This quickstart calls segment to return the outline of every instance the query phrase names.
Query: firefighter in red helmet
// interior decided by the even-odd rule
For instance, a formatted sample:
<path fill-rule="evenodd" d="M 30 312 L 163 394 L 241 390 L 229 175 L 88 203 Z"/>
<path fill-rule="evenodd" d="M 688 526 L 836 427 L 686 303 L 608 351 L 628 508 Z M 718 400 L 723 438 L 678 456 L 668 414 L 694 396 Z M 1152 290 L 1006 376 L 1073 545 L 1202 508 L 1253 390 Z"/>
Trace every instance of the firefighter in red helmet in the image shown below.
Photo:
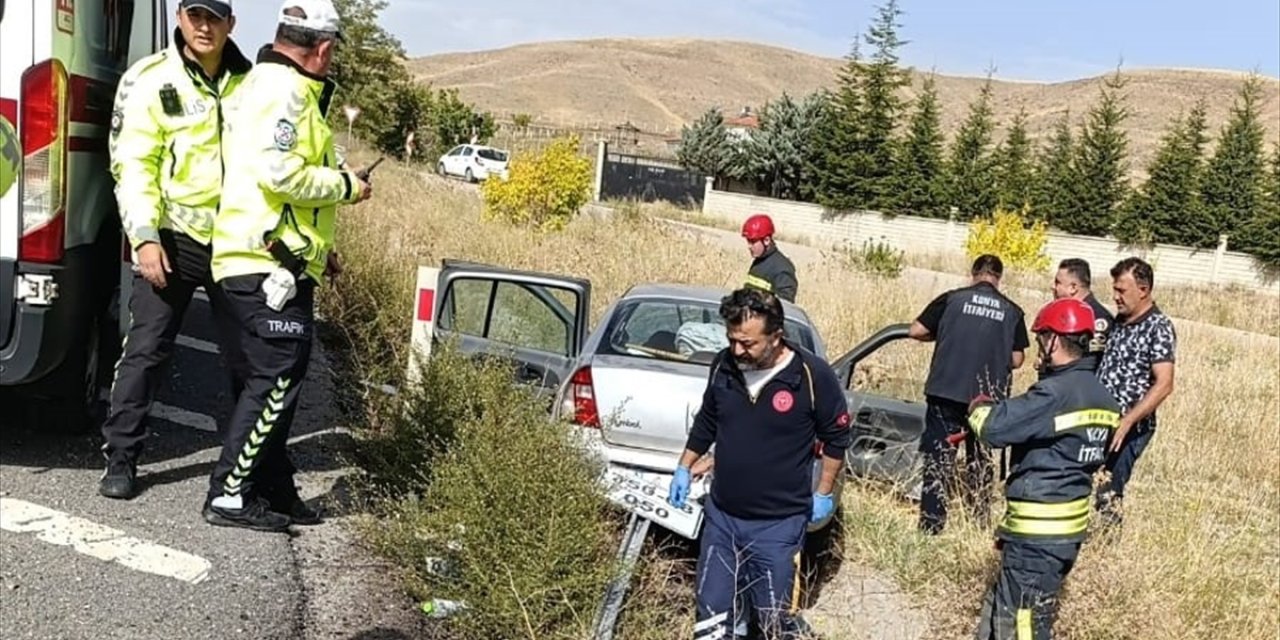
<path fill-rule="evenodd" d="M 1052 301 L 1039 312 L 1032 327 L 1039 352 L 1041 377 L 1026 393 L 997 403 L 982 395 L 971 401 L 967 431 L 953 437 L 953 443 L 965 437 L 977 437 L 992 447 L 1010 447 L 1012 466 L 1006 482 L 1006 510 L 996 532 L 1002 563 L 995 582 L 985 599 L 977 635 L 978 640 L 1049 640 L 1056 613 L 1057 594 L 1074 564 L 1087 531 L 1093 474 L 1100 468 L 1121 413 L 1118 403 L 1094 375 L 1087 357 L 1094 328 L 1094 314 L 1089 304 L 1070 297 Z"/>
<path fill-rule="evenodd" d="M 794 303 L 798 286 L 794 264 L 780 251 L 773 238 L 775 230 L 771 218 L 763 214 L 757 214 L 749 217 L 742 226 L 742 235 L 746 240 L 753 259 L 746 281 L 746 285 L 772 292 L 779 297 Z"/>

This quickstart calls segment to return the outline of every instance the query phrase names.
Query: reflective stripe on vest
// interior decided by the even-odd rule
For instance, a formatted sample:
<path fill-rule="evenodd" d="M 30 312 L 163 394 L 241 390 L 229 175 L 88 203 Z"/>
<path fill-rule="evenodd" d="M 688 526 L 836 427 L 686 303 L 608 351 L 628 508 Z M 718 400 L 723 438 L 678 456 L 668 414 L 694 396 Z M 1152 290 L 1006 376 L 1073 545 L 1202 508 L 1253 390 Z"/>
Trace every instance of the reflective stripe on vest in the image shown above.
<path fill-rule="evenodd" d="M 768 281 L 762 278 L 748 274 L 745 284 L 748 286 L 753 287 L 766 291 L 773 292 L 773 285 Z"/>
<path fill-rule="evenodd" d="M 1110 428 L 1119 428 L 1120 414 L 1116 412 L 1104 409 L 1084 409 L 1054 417 L 1055 431 L 1059 432 L 1081 427 L 1094 426 L 1102 426 Z"/>
<path fill-rule="evenodd" d="M 971 430 L 975 436 L 980 436 L 985 422 L 992 409 L 990 405 L 976 407 L 969 417 L 968 423 Z"/>
<path fill-rule="evenodd" d="M 1071 536 L 1083 533 L 1087 530 L 1089 514 L 1089 497 L 1065 503 L 1039 503 L 1009 500 L 1007 504 L 1006 512 L 1000 527 L 1010 533 L 1031 536 Z"/>

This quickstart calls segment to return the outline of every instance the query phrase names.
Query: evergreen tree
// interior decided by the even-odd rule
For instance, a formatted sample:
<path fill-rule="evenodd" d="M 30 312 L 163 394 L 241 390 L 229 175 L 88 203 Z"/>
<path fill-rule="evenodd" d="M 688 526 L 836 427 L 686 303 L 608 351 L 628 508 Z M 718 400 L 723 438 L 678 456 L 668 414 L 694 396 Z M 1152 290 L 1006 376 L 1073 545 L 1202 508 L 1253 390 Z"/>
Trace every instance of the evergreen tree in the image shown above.
<path fill-rule="evenodd" d="M 1005 141 L 997 148 L 996 155 L 998 202 L 1003 208 L 1017 210 L 1033 201 L 1033 166 L 1032 149 L 1026 128 L 1026 112 L 1023 106 L 1014 117 Z"/>
<path fill-rule="evenodd" d="M 894 211 L 908 214 L 945 217 L 945 177 L 943 161 L 943 138 L 940 128 L 940 110 L 934 74 L 930 74 L 924 80 L 921 91 L 915 102 L 915 107 L 905 139 L 898 146 L 898 152 L 894 167 L 896 175 L 895 185 Z"/>
<path fill-rule="evenodd" d="M 815 94 L 798 103 L 784 92 L 780 99 L 765 105 L 761 112 L 759 128 L 742 147 L 735 177 L 757 181 L 767 188 L 773 198 L 795 199 L 799 197 L 801 185 L 805 177 L 805 159 L 810 155 L 808 146 L 812 130 L 820 119 L 823 101 Z"/>
<path fill-rule="evenodd" d="M 858 81 L 862 60 L 857 39 L 856 38 L 838 74 L 836 92 L 827 94 L 827 104 L 824 115 L 814 133 L 812 146 L 814 150 L 810 170 L 814 178 L 813 200 L 825 207 L 839 212 L 866 206 L 867 202 L 861 191 L 861 176 L 851 150 L 856 149 L 862 137 L 862 124 L 859 119 L 862 101 Z"/>
<path fill-rule="evenodd" d="M 1033 190 L 1032 217 L 1056 226 L 1058 221 L 1073 214 L 1075 209 L 1077 186 L 1077 175 L 1073 166 L 1075 143 L 1070 124 L 1070 114 L 1067 110 L 1056 124 L 1049 144 L 1039 158 L 1036 166 Z"/>
<path fill-rule="evenodd" d="M 686 168 L 718 179 L 726 174 L 730 169 L 732 161 L 732 149 L 721 112 L 716 108 L 710 108 L 691 125 L 682 126 L 681 141 L 676 153 L 678 162 Z"/>
<path fill-rule="evenodd" d="M 1246 222 L 1254 218 L 1260 205 L 1264 166 L 1263 129 L 1259 116 L 1259 108 L 1264 89 L 1261 78 L 1253 73 L 1243 84 L 1231 112 L 1231 117 L 1222 129 L 1216 149 L 1206 168 L 1201 191 L 1205 207 L 1218 233 L 1236 234 Z"/>
<path fill-rule="evenodd" d="M 1280 139 L 1274 145 L 1264 186 L 1263 201 L 1258 207 L 1252 220 L 1246 226 L 1235 243 L 1237 249 L 1250 253 L 1272 270 L 1280 270 Z"/>
<path fill-rule="evenodd" d="M 1100 237 L 1108 234 L 1112 229 L 1118 210 L 1124 203 L 1128 194 L 1127 134 L 1122 125 L 1130 114 L 1121 91 L 1127 83 L 1118 70 L 1114 75 L 1104 79 L 1098 101 L 1090 110 L 1082 127 L 1074 162 L 1074 169 L 1077 175 L 1076 184 L 1075 212 L 1056 221 L 1057 226 L 1070 233 Z"/>
<path fill-rule="evenodd" d="M 894 131 L 897 117 L 902 106 L 898 91 L 910 81 L 905 71 L 899 67 L 898 50 L 908 42 L 899 38 L 897 18 L 902 13 L 895 0 L 888 0 L 878 8 L 877 17 L 863 39 L 874 50 L 869 60 L 862 60 L 856 43 L 840 76 L 836 103 L 832 105 L 832 119 L 825 122 L 821 158 L 819 203 L 834 209 L 877 208 L 891 205 L 894 150 Z"/>
<path fill-rule="evenodd" d="M 977 98 L 969 107 L 969 114 L 956 135 L 952 148 L 947 168 L 948 178 L 948 199 L 950 204 L 958 208 L 961 219 L 969 219 L 990 215 L 997 202 L 994 163 L 990 150 L 992 135 L 995 126 L 991 104 L 992 86 L 990 72 Z"/>
<path fill-rule="evenodd" d="M 1212 220 L 1208 218 L 1198 194 L 1203 162 L 1203 149 L 1206 142 L 1206 102 L 1201 98 L 1185 118 L 1175 118 L 1162 139 L 1161 145 L 1148 170 L 1148 178 L 1118 218 L 1114 235 L 1125 243 L 1147 245 L 1155 241 L 1192 247 L 1211 248 L 1218 244 L 1217 232 Z"/>

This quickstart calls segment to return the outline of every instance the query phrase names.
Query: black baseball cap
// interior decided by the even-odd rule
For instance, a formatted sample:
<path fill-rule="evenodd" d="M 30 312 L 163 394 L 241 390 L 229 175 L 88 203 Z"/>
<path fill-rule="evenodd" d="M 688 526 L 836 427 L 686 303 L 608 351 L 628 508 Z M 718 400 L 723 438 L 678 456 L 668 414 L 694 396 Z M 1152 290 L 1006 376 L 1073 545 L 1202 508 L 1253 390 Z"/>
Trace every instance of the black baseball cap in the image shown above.
<path fill-rule="evenodd" d="M 225 19 L 232 14 L 232 7 L 231 0 L 181 0 L 179 7 L 183 9 L 198 8 L 202 8 L 207 10 L 221 18 Z"/>

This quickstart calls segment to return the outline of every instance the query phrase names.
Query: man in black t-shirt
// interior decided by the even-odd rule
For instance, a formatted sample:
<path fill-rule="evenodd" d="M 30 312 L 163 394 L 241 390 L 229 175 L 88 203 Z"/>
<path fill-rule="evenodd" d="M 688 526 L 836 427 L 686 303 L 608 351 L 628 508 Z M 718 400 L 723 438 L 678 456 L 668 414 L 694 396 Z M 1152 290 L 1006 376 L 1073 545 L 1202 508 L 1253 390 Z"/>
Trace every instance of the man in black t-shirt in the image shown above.
<path fill-rule="evenodd" d="M 1091 370 L 1096 371 L 1105 349 L 1107 339 L 1114 323 L 1114 316 L 1091 292 L 1091 270 L 1088 261 L 1078 258 L 1069 258 L 1061 261 L 1053 282 L 1053 294 L 1055 299 L 1071 298 L 1083 301 L 1092 308 L 1094 315 L 1093 337 L 1089 345 L 1089 351 L 1082 359 L 1082 363 Z"/>
<path fill-rule="evenodd" d="M 929 534 L 941 533 L 946 521 L 946 489 L 955 466 L 955 451 L 946 438 L 960 432 L 966 426 L 969 403 L 982 394 L 998 400 L 1009 396 L 1013 369 L 1022 366 L 1029 343 L 1023 310 L 998 290 L 1003 271 L 1002 261 L 995 255 L 984 254 L 976 259 L 971 268 L 972 285 L 946 292 L 934 299 L 913 322 L 908 335 L 915 340 L 936 342 L 925 387 L 926 405 L 925 429 L 919 445 L 923 460 L 920 529 Z M 989 521 L 993 469 L 989 452 L 975 439 L 966 439 L 965 500 L 974 517 L 983 524 Z"/>

